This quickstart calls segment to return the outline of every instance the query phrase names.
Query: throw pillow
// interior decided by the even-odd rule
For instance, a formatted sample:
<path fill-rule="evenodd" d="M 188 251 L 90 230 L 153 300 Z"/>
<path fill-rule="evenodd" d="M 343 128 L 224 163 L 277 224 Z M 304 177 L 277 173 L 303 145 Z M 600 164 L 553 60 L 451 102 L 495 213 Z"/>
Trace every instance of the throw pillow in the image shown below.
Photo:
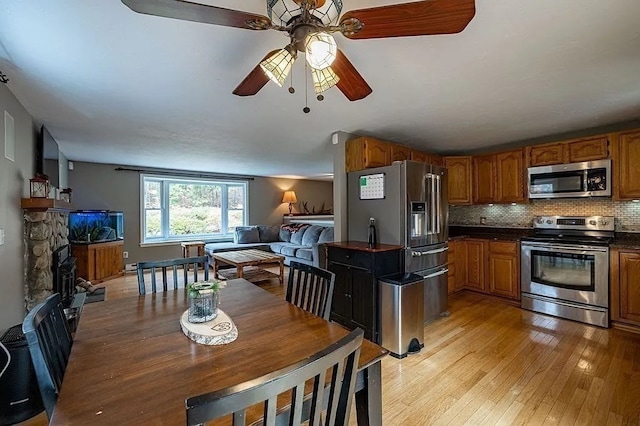
<path fill-rule="evenodd" d="M 296 231 L 291 233 L 291 237 L 290 242 L 294 244 L 301 245 L 302 245 L 302 240 L 305 233 L 309 226 L 306 226 L 302 227 Z"/>
<path fill-rule="evenodd" d="M 321 226 L 313 225 L 307 228 L 302 239 L 302 246 L 311 246 L 318 241 L 319 236 L 324 228 Z"/>
<path fill-rule="evenodd" d="M 280 227 L 277 225 L 270 226 L 268 225 L 258 225 L 258 233 L 259 231 L 260 242 L 274 242 L 279 241 L 279 237 Z"/>
<path fill-rule="evenodd" d="M 334 240 L 334 228 L 332 227 L 326 227 L 328 228 L 324 228 L 319 237 L 317 242 L 320 243 L 333 242 Z"/>
<path fill-rule="evenodd" d="M 260 242 L 259 232 L 257 227 L 252 226 L 250 227 L 236 227 L 234 234 L 234 243 L 238 244 L 249 243 L 255 243 Z"/>
<path fill-rule="evenodd" d="M 285 226 L 287 225 L 283 225 L 280 227 L 279 234 L 279 240 L 285 242 L 290 242 L 291 236 L 291 231 Z"/>

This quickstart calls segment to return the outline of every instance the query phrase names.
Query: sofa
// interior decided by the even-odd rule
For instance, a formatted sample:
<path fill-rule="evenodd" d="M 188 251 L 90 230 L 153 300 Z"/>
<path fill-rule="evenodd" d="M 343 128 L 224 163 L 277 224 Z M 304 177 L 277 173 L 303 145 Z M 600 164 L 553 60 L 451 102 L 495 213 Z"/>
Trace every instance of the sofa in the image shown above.
<path fill-rule="evenodd" d="M 205 252 L 213 265 L 212 254 L 228 251 L 244 249 L 258 249 L 280 254 L 285 257 L 284 264 L 289 265 L 292 260 L 317 267 L 326 268 L 326 260 L 324 243 L 334 241 L 334 228 L 319 225 L 297 224 L 289 224 L 285 225 L 263 225 L 240 227 L 236 227 L 233 242 L 211 242 L 205 244 Z"/>

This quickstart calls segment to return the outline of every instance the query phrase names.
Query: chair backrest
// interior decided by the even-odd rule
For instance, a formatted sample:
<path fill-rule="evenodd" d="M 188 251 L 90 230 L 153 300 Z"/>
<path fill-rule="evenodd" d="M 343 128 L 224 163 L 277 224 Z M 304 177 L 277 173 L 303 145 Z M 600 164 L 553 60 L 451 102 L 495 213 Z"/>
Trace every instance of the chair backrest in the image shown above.
<path fill-rule="evenodd" d="M 49 418 L 50 418 L 57 400 L 71 350 L 72 340 L 67 320 L 64 314 L 60 293 L 53 293 L 43 302 L 34 307 L 25 318 L 22 326 L 28 345 L 43 403 Z"/>
<path fill-rule="evenodd" d="M 164 291 L 168 291 L 168 281 L 167 270 L 172 269 L 173 289 L 177 289 L 179 282 L 182 282 L 183 286 L 189 283 L 197 282 L 201 276 L 203 280 L 209 280 L 209 263 L 207 255 L 198 257 L 180 258 L 156 261 L 138 262 L 137 267 L 137 275 L 140 295 L 146 294 L 146 288 L 144 275 L 145 271 L 150 272 L 151 284 L 151 292 Z M 157 284 L 156 273 L 159 268 L 162 272 L 162 287 L 159 291 Z M 198 270 L 198 264 L 204 264 L 204 271 Z M 179 280 L 178 270 L 181 266 L 181 270 L 182 281 Z"/>
<path fill-rule="evenodd" d="M 290 425 L 298 425 L 308 420 L 310 426 L 321 425 L 321 412 L 325 410 L 325 425 L 348 425 L 352 397 L 354 392 L 359 355 L 364 333 L 361 329 L 356 329 L 342 339 L 314 355 L 295 364 L 259 378 L 217 391 L 186 399 L 187 425 L 200 424 L 233 413 L 233 425 L 244 425 L 246 418 L 246 408 L 258 404 L 263 406 L 263 424 L 272 424 L 284 422 Z M 278 396 L 284 397 L 289 405 L 287 412 L 276 414 Z M 305 395 L 305 382 L 310 382 L 313 388 L 310 394 Z"/>
<path fill-rule="evenodd" d="M 330 315 L 334 288 L 335 274 L 327 270 L 293 261 L 290 261 L 288 283 L 286 293 L 286 300 L 291 303 L 316 315 L 328 320 Z"/>

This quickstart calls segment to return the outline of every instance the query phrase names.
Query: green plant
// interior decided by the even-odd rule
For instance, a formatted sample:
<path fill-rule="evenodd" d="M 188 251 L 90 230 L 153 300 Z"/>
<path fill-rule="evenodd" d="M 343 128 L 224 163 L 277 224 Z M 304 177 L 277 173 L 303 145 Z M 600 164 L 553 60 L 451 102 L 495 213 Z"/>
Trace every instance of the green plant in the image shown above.
<path fill-rule="evenodd" d="M 220 287 L 220 282 L 217 280 L 206 280 L 208 281 L 203 281 L 192 283 L 188 283 L 186 286 L 186 290 L 190 298 L 191 297 L 195 297 L 199 296 L 201 291 L 206 290 L 210 290 L 214 292 L 219 291 Z"/>

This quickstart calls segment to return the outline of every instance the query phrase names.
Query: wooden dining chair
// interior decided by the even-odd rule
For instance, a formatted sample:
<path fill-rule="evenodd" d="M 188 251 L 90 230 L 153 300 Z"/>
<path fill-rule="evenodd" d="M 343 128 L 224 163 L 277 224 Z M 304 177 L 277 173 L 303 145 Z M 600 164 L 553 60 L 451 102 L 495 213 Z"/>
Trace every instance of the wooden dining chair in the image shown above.
<path fill-rule="evenodd" d="M 67 320 L 64 314 L 60 293 L 54 293 L 31 310 L 23 321 L 22 329 L 27 341 L 31 358 L 42 399 L 48 418 L 50 419 L 57 400 L 72 346 L 72 339 Z"/>
<path fill-rule="evenodd" d="M 248 407 L 258 404 L 262 405 L 262 424 L 277 424 L 299 425 L 308 420 L 309 426 L 330 425 L 348 425 L 352 398 L 354 393 L 359 355 L 364 333 L 361 329 L 356 329 L 340 340 L 310 357 L 277 371 L 243 383 L 213 392 L 186 399 L 187 425 L 197 425 L 233 413 L 233 426 L 245 425 Z M 277 405 L 278 395 L 287 401 L 278 414 Z M 312 383 L 312 390 L 305 395 L 305 382 Z"/>
<path fill-rule="evenodd" d="M 290 261 L 288 283 L 285 297 L 288 302 L 308 311 L 327 320 L 329 320 L 333 295 L 335 278 L 335 274 L 327 270 L 293 261 Z"/>
<path fill-rule="evenodd" d="M 150 272 L 151 284 L 151 292 L 164 291 L 168 291 L 168 281 L 167 270 L 172 270 L 173 286 L 173 290 L 177 289 L 180 282 L 185 286 L 186 284 L 209 279 L 209 263 L 207 255 L 198 257 L 180 258 L 156 261 L 138 262 L 137 267 L 137 272 L 139 291 L 140 296 L 146 294 L 145 272 Z M 158 288 L 156 274 L 157 270 L 162 270 L 162 286 L 160 291 Z M 198 269 L 199 263 L 204 265 L 204 271 Z M 180 276 L 178 272 L 181 268 Z M 178 279 L 181 275 L 182 280 Z"/>

